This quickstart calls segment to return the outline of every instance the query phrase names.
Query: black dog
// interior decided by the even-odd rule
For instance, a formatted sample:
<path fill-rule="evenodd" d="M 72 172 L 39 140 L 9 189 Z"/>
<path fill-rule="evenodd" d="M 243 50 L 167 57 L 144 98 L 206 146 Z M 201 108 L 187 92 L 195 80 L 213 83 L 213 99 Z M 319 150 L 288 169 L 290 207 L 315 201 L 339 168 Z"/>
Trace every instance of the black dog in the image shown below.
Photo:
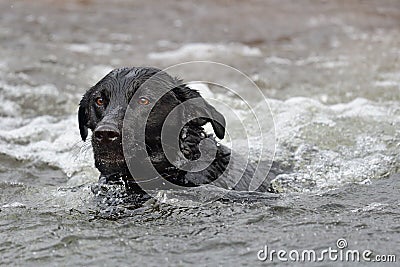
<path fill-rule="evenodd" d="M 203 126 L 207 123 L 211 123 L 216 136 L 221 139 L 225 136 L 225 121 L 223 116 L 202 98 L 196 90 L 191 89 L 179 80 L 158 69 L 149 67 L 137 68 L 116 68 L 86 92 L 81 101 L 78 114 L 80 132 L 82 140 L 86 140 L 89 128 L 93 131 L 92 140 L 96 168 L 101 172 L 100 181 L 107 183 L 122 181 L 132 192 L 143 193 L 141 187 L 137 185 L 137 177 L 153 178 L 154 173 L 173 184 L 181 186 L 195 186 L 211 183 L 224 188 L 239 190 L 249 190 L 249 185 L 257 174 L 252 164 L 236 164 L 229 149 L 216 141 L 213 136 L 204 132 Z M 177 163 L 182 160 L 201 164 L 201 155 L 214 150 L 213 160 L 206 168 L 195 170 L 189 170 L 177 167 Z M 171 120 L 168 127 L 163 124 L 173 109 L 190 100 L 196 102 L 177 110 Z M 144 129 L 145 137 L 143 147 L 136 142 L 138 138 L 136 131 L 139 127 Z M 264 182 L 258 187 L 257 191 L 267 191 L 268 183 Z M 168 158 L 165 151 L 165 147 L 172 147 L 169 152 L 173 157 Z M 123 146 L 123 132 L 131 142 L 127 141 Z M 163 127 L 168 128 L 163 139 Z M 173 134 L 173 129 L 180 129 L 177 133 Z M 124 124 L 128 125 L 127 130 L 123 130 Z M 124 152 L 128 152 L 129 157 L 124 156 Z M 156 171 L 150 172 L 146 172 L 151 168 Z M 124 117 L 129 113 L 129 119 Z M 257 177 L 263 180 L 267 177 Z M 174 146 L 174 140 L 178 145 Z"/>

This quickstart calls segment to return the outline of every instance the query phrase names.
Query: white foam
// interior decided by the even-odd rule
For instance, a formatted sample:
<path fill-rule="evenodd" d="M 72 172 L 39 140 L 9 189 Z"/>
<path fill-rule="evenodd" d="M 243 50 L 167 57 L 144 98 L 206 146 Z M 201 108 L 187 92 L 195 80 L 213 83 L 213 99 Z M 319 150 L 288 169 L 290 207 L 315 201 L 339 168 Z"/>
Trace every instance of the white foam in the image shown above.
<path fill-rule="evenodd" d="M 105 43 L 98 42 L 94 42 L 92 43 L 75 43 L 67 44 L 65 45 L 65 49 L 76 53 L 89 54 L 100 55 L 98 56 L 105 55 L 110 55 L 112 52 L 117 51 L 128 51 L 132 49 L 132 46 L 128 44 L 118 43 L 119 44 Z"/>
<path fill-rule="evenodd" d="M 214 98 L 214 94 L 211 91 L 207 84 L 199 82 L 192 82 L 188 84 L 190 88 L 196 90 L 200 93 L 203 98 Z"/>
<path fill-rule="evenodd" d="M 4 208 L 26 208 L 26 205 L 22 203 L 18 202 L 14 202 L 6 204 L 5 204 L 1 207 Z"/>
<path fill-rule="evenodd" d="M 86 153 L 81 153 L 81 146 L 84 144 L 80 140 L 76 116 L 72 115 L 64 119 L 59 119 L 49 116 L 40 116 L 33 119 L 22 119 L 16 122 L 6 118 L 0 118 L 1 123 L 8 124 L 13 124 L 14 129 L 0 130 L 0 137 L 2 140 L 0 147 L 0 152 L 14 158 L 21 160 L 27 160 L 46 164 L 61 169 L 67 176 L 71 176 L 75 173 L 91 168 L 93 165 L 93 155 L 89 145 Z"/>
<path fill-rule="evenodd" d="M 390 80 L 385 80 L 381 81 L 377 81 L 375 82 L 375 86 L 380 87 L 399 87 L 400 89 L 400 83 L 396 81 Z"/>
<path fill-rule="evenodd" d="M 400 165 L 398 153 L 398 149 L 394 144 L 399 144 L 400 138 L 396 125 L 400 125 L 400 118 L 394 110 L 398 110 L 397 102 L 376 103 L 372 101 L 360 98 L 356 99 L 351 102 L 328 106 L 312 99 L 297 97 L 285 101 L 271 100 L 270 104 L 274 115 L 276 125 L 278 142 L 276 154 L 276 160 L 293 166 L 293 173 L 279 175 L 276 179 L 276 187 L 283 191 L 319 189 L 334 187 L 340 184 L 347 183 L 362 182 L 369 179 L 375 179 L 383 177 L 399 169 Z"/>
<path fill-rule="evenodd" d="M 153 52 L 148 54 L 148 59 L 159 60 L 181 60 L 208 59 L 213 58 L 216 56 L 226 56 L 232 54 L 251 57 L 256 56 L 261 56 L 261 52 L 259 48 L 255 48 L 235 43 L 226 45 L 224 44 L 198 43 L 190 43 L 192 44 L 187 44 L 175 50 L 162 52 Z"/>
<path fill-rule="evenodd" d="M 263 61 L 267 64 L 271 64 L 286 65 L 292 65 L 292 60 L 285 58 L 278 57 L 274 56 L 270 57 L 268 57 Z"/>

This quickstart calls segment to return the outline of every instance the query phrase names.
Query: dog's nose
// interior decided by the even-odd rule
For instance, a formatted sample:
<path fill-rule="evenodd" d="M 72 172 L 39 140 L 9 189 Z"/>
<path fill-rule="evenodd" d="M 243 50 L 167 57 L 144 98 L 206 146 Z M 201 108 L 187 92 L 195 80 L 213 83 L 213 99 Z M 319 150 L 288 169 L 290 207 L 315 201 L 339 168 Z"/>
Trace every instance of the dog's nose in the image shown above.
<path fill-rule="evenodd" d="M 113 141 L 117 139 L 120 135 L 119 130 L 115 127 L 111 125 L 102 125 L 98 127 L 97 127 L 94 132 L 95 138 L 100 142 L 104 143 L 108 143 Z"/>

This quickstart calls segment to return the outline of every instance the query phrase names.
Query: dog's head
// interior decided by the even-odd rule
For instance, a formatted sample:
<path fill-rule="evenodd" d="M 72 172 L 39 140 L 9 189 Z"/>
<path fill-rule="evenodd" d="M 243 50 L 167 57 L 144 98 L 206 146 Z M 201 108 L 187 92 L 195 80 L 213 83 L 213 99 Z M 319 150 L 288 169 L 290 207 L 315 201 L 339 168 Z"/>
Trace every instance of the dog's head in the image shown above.
<path fill-rule="evenodd" d="M 198 92 L 189 88 L 179 80 L 158 69 L 145 67 L 141 68 L 133 68 L 114 69 L 85 93 L 80 103 L 78 114 L 79 126 L 81 138 L 84 142 L 88 135 L 88 129 L 92 129 L 92 143 L 96 166 L 102 174 L 108 174 L 126 171 L 126 165 L 122 147 L 122 132 L 125 114 L 128 108 L 130 113 L 135 115 L 129 120 L 131 129 L 145 127 L 146 139 L 146 145 L 151 153 L 159 150 L 161 130 L 168 115 L 174 108 L 186 101 L 195 99 L 196 104 L 186 105 L 182 113 L 190 114 L 190 124 L 201 126 L 210 122 L 217 137 L 223 139 L 225 132 L 225 122 L 224 117 L 202 98 Z M 178 126 L 185 116 L 175 112 L 171 121 L 175 121 Z"/>

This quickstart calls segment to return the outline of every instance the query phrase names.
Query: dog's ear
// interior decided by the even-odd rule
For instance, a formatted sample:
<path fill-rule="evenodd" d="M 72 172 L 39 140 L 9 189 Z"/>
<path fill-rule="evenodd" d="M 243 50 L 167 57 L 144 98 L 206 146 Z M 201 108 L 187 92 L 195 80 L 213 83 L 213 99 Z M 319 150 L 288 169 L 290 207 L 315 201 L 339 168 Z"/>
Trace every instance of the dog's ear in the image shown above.
<path fill-rule="evenodd" d="M 189 114 L 188 115 L 193 118 L 198 118 L 193 120 L 198 124 L 202 126 L 208 122 L 210 122 L 217 137 L 223 140 L 225 133 L 225 128 L 226 124 L 224 116 L 219 112 L 204 99 L 202 97 L 199 92 L 188 87 L 184 85 L 181 85 L 173 89 L 173 91 L 181 102 L 184 102 L 191 99 L 195 100 L 195 104 L 189 105 L 189 108 L 185 108 Z"/>
<path fill-rule="evenodd" d="M 217 137 L 221 139 L 223 139 L 225 135 L 225 128 L 226 124 L 224 116 L 219 112 L 212 106 L 201 97 L 200 96 L 200 102 L 199 100 L 198 105 L 195 106 L 195 116 L 200 119 L 197 119 L 199 123 L 204 125 L 208 122 L 210 122 Z M 204 124 L 203 122 L 202 120 L 204 120 Z"/>
<path fill-rule="evenodd" d="M 80 102 L 78 113 L 78 118 L 80 133 L 81 137 L 83 141 L 87 141 L 86 140 L 88 133 L 88 126 L 87 128 L 88 120 L 88 105 L 87 101 L 85 97 L 84 96 Z"/>

